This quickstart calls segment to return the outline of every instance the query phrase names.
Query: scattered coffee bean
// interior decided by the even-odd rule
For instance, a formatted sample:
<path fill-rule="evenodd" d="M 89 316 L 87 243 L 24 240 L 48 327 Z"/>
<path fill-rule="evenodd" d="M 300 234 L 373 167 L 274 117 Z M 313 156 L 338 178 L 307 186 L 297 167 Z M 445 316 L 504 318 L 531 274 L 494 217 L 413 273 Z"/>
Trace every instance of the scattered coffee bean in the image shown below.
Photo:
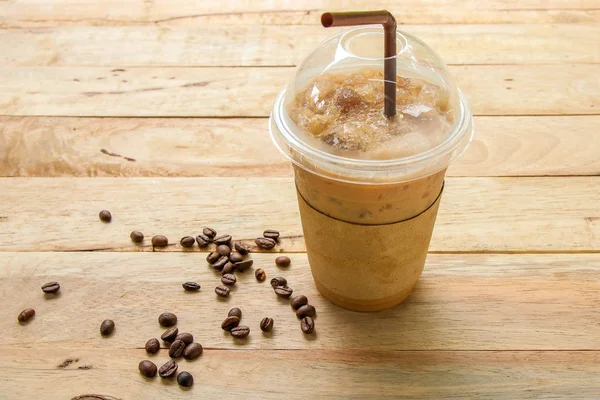
<path fill-rule="evenodd" d="M 224 274 L 221 278 L 221 282 L 226 285 L 233 285 L 235 284 L 237 280 L 235 276 L 232 274 Z"/>
<path fill-rule="evenodd" d="M 207 255 L 206 260 L 208 263 L 213 264 L 219 260 L 220 256 L 217 252 L 212 252 Z"/>
<path fill-rule="evenodd" d="M 48 293 L 52 294 L 56 293 L 60 290 L 60 286 L 58 282 L 51 282 L 44 284 L 41 288 L 44 293 Z"/>
<path fill-rule="evenodd" d="M 114 330 L 115 326 L 115 325 L 114 321 L 108 319 L 103 321 L 100 328 L 100 332 L 102 336 L 107 336 L 111 335 Z"/>
<path fill-rule="evenodd" d="M 199 343 L 191 343 L 186 347 L 184 351 L 183 356 L 186 360 L 191 360 L 195 359 L 201 355 L 203 351 L 203 346 Z"/>
<path fill-rule="evenodd" d="M 194 238 L 190 236 L 184 236 L 180 241 L 180 245 L 185 248 L 192 248 L 195 243 L 196 242 Z"/>
<path fill-rule="evenodd" d="M 228 287 L 219 285 L 215 288 L 215 292 L 218 296 L 222 297 L 226 297 L 229 296 L 230 292 L 230 290 Z"/>
<path fill-rule="evenodd" d="M 177 335 L 175 339 L 176 341 L 179 340 L 185 343 L 187 345 L 186 346 L 191 344 L 193 342 L 194 338 L 192 334 L 185 332 Z"/>
<path fill-rule="evenodd" d="M 312 318 L 307 316 L 308 317 L 304 317 L 301 321 L 301 330 L 306 334 L 311 334 L 314 330 L 314 322 Z"/>
<path fill-rule="evenodd" d="M 244 260 L 240 262 L 234 263 L 235 270 L 242 272 L 250 268 L 253 264 L 253 260 L 249 259 L 250 260 Z"/>
<path fill-rule="evenodd" d="M 158 319 L 159 324 L 164 327 L 169 327 L 174 326 L 177 322 L 177 317 L 175 314 L 168 312 L 161 314 Z"/>
<path fill-rule="evenodd" d="M 238 326 L 240 322 L 240 318 L 236 316 L 228 316 L 222 323 L 221 328 L 226 331 L 230 331 L 234 328 Z"/>
<path fill-rule="evenodd" d="M 185 349 L 186 345 L 183 341 L 179 340 L 175 340 L 171 345 L 169 351 L 169 356 L 172 358 L 178 358 L 182 356 Z"/>
<path fill-rule="evenodd" d="M 290 287 L 286 286 L 282 286 L 284 287 L 276 287 L 274 290 L 277 295 L 284 298 L 288 298 L 292 295 L 293 291 Z"/>
<path fill-rule="evenodd" d="M 255 277 L 258 281 L 262 282 L 266 280 L 266 273 L 262 268 L 258 268 L 260 269 L 255 270 Z"/>
<path fill-rule="evenodd" d="M 240 338 L 238 339 L 244 338 L 248 336 L 250 332 L 250 328 L 246 326 L 240 325 L 239 325 L 231 330 L 231 335 L 235 338 Z"/>
<path fill-rule="evenodd" d="M 262 319 L 260 323 L 260 329 L 264 332 L 269 332 L 273 329 L 274 321 L 272 318 L 266 317 Z"/>
<path fill-rule="evenodd" d="M 199 234 L 196 238 L 196 242 L 197 241 L 199 246 L 201 247 L 205 247 L 209 245 L 212 241 L 213 240 L 209 237 L 203 234 Z"/>
<path fill-rule="evenodd" d="M 286 267 L 290 266 L 291 262 L 290 258 L 286 256 L 280 256 L 276 258 L 275 262 L 278 267 Z"/>
<path fill-rule="evenodd" d="M 290 303 L 291 307 L 295 310 L 297 310 L 301 307 L 308 304 L 308 300 L 306 296 L 302 295 L 298 295 L 293 298 L 292 299 Z"/>
<path fill-rule="evenodd" d="M 161 335 L 161 340 L 165 341 L 166 342 L 173 342 L 176 338 L 179 332 L 177 327 L 172 327 L 168 329 Z"/>
<path fill-rule="evenodd" d="M 281 277 L 274 277 L 276 278 L 272 278 L 270 282 L 271 286 L 274 288 L 282 286 L 287 286 L 287 281 L 285 278 Z"/>
<path fill-rule="evenodd" d="M 141 374 L 146 377 L 148 378 L 152 378 L 156 376 L 157 372 L 157 366 L 152 362 L 148 360 L 144 360 L 139 363 L 139 364 L 138 368 Z"/>
<path fill-rule="evenodd" d="M 219 245 L 224 244 L 229 246 L 232 240 L 232 239 L 231 235 L 221 235 L 219 236 L 214 238 L 213 241 L 215 244 Z"/>
<path fill-rule="evenodd" d="M 222 256 L 226 256 L 229 257 L 231 250 L 229 246 L 225 245 L 218 245 L 216 251 L 217 249 L 217 253 Z"/>
<path fill-rule="evenodd" d="M 234 246 L 236 251 L 242 255 L 245 255 L 249 253 L 249 247 L 246 245 L 240 242 L 236 242 Z"/>
<path fill-rule="evenodd" d="M 305 317 L 314 317 L 316 313 L 316 309 L 311 305 L 306 304 L 302 306 L 297 309 L 296 314 L 299 319 L 303 319 Z"/>
<path fill-rule="evenodd" d="M 190 387 L 192 386 L 194 381 L 193 376 L 189 373 L 185 371 L 182 372 L 177 375 L 177 381 L 180 386 L 183 387 Z"/>
<path fill-rule="evenodd" d="M 131 242 L 140 243 L 143 241 L 144 237 L 143 233 L 138 231 L 132 231 L 130 234 L 130 239 L 133 241 Z"/>
<path fill-rule="evenodd" d="M 242 312 L 240 308 L 233 308 L 229 310 L 228 315 L 229 316 L 235 316 L 239 318 L 240 320 L 242 317 Z"/>
<path fill-rule="evenodd" d="M 168 245 L 168 238 L 162 235 L 156 235 L 152 237 L 151 242 L 154 247 L 164 247 Z"/>
<path fill-rule="evenodd" d="M 163 378 L 168 378 L 173 376 L 177 373 L 178 366 L 176 362 L 172 360 L 169 360 L 159 368 L 159 376 Z"/>
<path fill-rule="evenodd" d="M 201 287 L 198 283 L 194 282 L 187 282 L 181 285 L 183 286 L 184 290 L 192 292 L 193 291 L 198 291 Z"/>
<path fill-rule="evenodd" d="M 153 338 L 147 341 L 145 345 L 145 349 L 147 353 L 152 354 L 153 354 L 157 353 L 160 349 L 160 344 L 158 340 L 159 339 Z"/>
<path fill-rule="evenodd" d="M 214 268 L 218 270 L 222 270 L 225 265 L 229 262 L 229 260 L 227 256 L 221 256 L 213 265 Z"/>
<path fill-rule="evenodd" d="M 280 235 L 279 231 L 275 230 L 266 230 L 262 233 L 265 238 L 269 238 L 274 240 L 277 241 Z"/>
<path fill-rule="evenodd" d="M 214 229 L 208 227 L 204 227 L 206 228 L 203 228 L 203 234 L 209 238 L 211 239 L 215 237 L 217 233 Z"/>
<path fill-rule="evenodd" d="M 229 262 L 227 262 L 221 271 L 222 275 L 228 274 L 232 274 L 235 270 L 235 267 L 233 263 Z"/>
<path fill-rule="evenodd" d="M 276 246 L 276 242 L 274 239 L 262 237 L 256 239 L 255 242 L 258 247 L 266 249 L 271 249 Z"/>
<path fill-rule="evenodd" d="M 99 217 L 101 221 L 107 223 L 111 222 L 112 218 L 112 217 L 111 213 L 107 210 L 103 210 L 99 213 Z"/>
<path fill-rule="evenodd" d="M 239 252 L 235 251 L 229 255 L 230 261 L 233 263 L 235 263 L 243 261 L 243 257 Z"/>
<path fill-rule="evenodd" d="M 31 308 L 28 308 L 24 310 L 18 315 L 18 321 L 22 323 L 27 321 L 32 318 L 35 314 L 35 310 Z"/>

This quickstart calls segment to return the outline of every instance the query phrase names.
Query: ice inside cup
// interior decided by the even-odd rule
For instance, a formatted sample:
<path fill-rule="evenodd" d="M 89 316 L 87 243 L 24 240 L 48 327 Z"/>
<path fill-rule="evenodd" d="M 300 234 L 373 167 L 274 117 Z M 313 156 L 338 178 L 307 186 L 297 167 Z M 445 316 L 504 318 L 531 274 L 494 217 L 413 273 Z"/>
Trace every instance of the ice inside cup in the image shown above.
<path fill-rule="evenodd" d="M 319 290 L 334 303 L 353 310 L 370 311 L 390 307 L 404 300 L 413 289 L 422 271 L 443 187 L 446 167 L 466 149 L 472 137 L 472 118 L 467 100 L 453 82 L 443 62 L 428 46 L 411 35 L 398 31 L 396 63 L 396 116 L 389 118 L 384 114 L 384 83 L 383 28 L 361 27 L 340 33 L 321 43 L 300 65 L 293 79 L 277 96 L 270 121 L 271 135 L 276 145 L 293 162 L 301 216 L 311 271 Z"/>

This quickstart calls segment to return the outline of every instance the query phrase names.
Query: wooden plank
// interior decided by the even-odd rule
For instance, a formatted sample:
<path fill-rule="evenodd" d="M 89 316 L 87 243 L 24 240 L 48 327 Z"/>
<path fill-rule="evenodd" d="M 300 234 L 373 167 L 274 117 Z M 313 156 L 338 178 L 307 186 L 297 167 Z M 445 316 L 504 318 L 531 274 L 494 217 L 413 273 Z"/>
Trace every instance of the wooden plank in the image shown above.
<path fill-rule="evenodd" d="M 158 66 L 286 66 L 298 64 L 316 45 L 330 36 L 347 28 L 327 30 L 319 26 L 244 25 L 229 27 L 225 36 L 222 26 L 205 26 L 196 28 L 144 26 L 120 27 L 68 27 L 0 30 L 0 38 L 5 45 L 1 61 L 3 66 L 106 66 L 113 67 Z M 600 63 L 600 47 L 595 39 L 600 33 L 600 26 L 596 24 L 526 25 L 507 24 L 503 25 L 437 25 L 403 26 L 402 30 L 415 35 L 435 49 L 448 64 L 490 64 Z"/>
<path fill-rule="evenodd" d="M 293 77 L 294 69 L 282 67 L 262 68 L 135 68 L 126 70 L 95 67 L 0 67 L 0 75 L 4 77 L 0 84 L 0 115 L 93 116 L 130 116 L 147 117 L 151 116 L 244 117 L 263 117 L 269 115 L 276 92 Z M 570 65 L 500 66 L 458 66 L 450 68 L 459 85 L 469 97 L 474 113 L 478 115 L 549 115 L 596 114 L 600 108 L 600 81 L 596 78 L 600 73 L 600 65 L 574 64 Z"/>
<path fill-rule="evenodd" d="M 271 148 L 266 119 L 194 119 L 130 118 L 0 117 L 0 176 L 22 177 L 33 176 L 85 176 L 240 177 L 287 177 L 292 175 L 291 163 L 276 151 L 263 151 Z M 476 136 L 468 151 L 449 169 L 448 176 L 481 176 L 600 175 L 600 160 L 597 156 L 600 138 L 592 134 L 600 124 L 600 116 L 582 116 L 534 117 L 475 117 Z M 108 152 L 135 159 L 131 161 L 104 153 L 102 149 Z"/>
<path fill-rule="evenodd" d="M 295 187 L 292 178 L 93 178 L 89 179 L 51 178 L 2 178 L 0 182 L 0 202 L 3 206 L 0 215 L 0 251 L 61 251 L 68 250 L 153 251 L 148 241 L 141 248 L 132 244 L 128 234 L 133 230 L 140 230 L 148 236 L 164 233 L 174 244 L 184 235 L 197 235 L 204 224 L 213 225 L 219 232 L 232 234 L 236 239 L 253 240 L 269 227 L 282 231 L 280 251 L 305 251 L 298 213 Z M 448 178 L 430 250 L 440 252 L 537 252 L 600 251 L 599 189 L 600 177 L 570 177 L 566 178 Z M 111 210 L 113 217 L 112 224 L 102 224 L 98 218 L 98 212 L 103 209 Z M 182 251 L 178 244 L 168 247 L 165 251 Z"/>
<path fill-rule="evenodd" d="M 220 3 L 208 0 L 193 1 L 181 0 L 128 1 L 126 5 L 117 0 L 105 0 L 101 2 L 90 0 L 56 0 L 51 3 L 43 0 L 21 0 L 17 2 L 0 2 L 0 27 L 8 27 L 94 25 L 98 26 L 115 25 L 137 25 L 150 23 L 168 25 L 202 26 L 208 24 L 224 25 L 243 24 L 274 24 L 281 25 L 304 24 L 318 24 L 321 12 L 348 9 L 348 3 L 343 0 L 310 0 L 299 2 L 292 0 L 280 0 L 276 2 L 259 2 L 248 0 L 229 1 Z M 411 24 L 454 23 L 458 24 L 479 23 L 572 23 L 600 21 L 599 5 L 593 0 L 556 0 L 546 1 L 541 5 L 538 0 L 528 0 L 516 2 L 507 0 L 488 0 L 484 4 L 476 0 L 407 0 L 399 4 L 383 0 L 354 0 L 351 5 L 353 10 L 387 8 L 393 12 L 400 23 Z"/>
<path fill-rule="evenodd" d="M 103 348 L 115 353 L 124 348 L 142 348 L 150 337 L 159 337 L 164 330 L 157 323 L 157 315 L 168 310 L 178 316 L 179 331 L 192 333 L 204 347 L 223 349 L 331 349 L 413 350 L 600 350 L 600 254 L 515 255 L 431 254 L 416 290 L 403 305 L 378 313 L 357 313 L 340 309 L 322 298 L 314 286 L 305 253 L 290 255 L 293 264 L 285 270 L 274 265 L 274 254 L 252 254 L 256 266 L 266 269 L 267 277 L 284 276 L 296 294 L 305 294 L 317 310 L 315 334 L 308 337 L 301 332 L 299 322 L 288 302 L 275 296 L 268 282 L 257 283 L 252 270 L 238 275 L 238 282 L 225 302 L 215 295 L 214 287 L 220 284 L 220 275 L 207 265 L 201 253 L 20 253 L 0 252 L 0 290 L 4 298 L 15 299 L 3 305 L 1 313 L 3 324 L 3 346 L 32 347 Z M 243 312 L 242 322 L 252 330 L 246 341 L 237 341 L 221 330 L 220 325 L 231 307 L 240 307 Z M 61 285 L 60 297 L 45 298 L 39 287 L 49 281 L 58 281 Z M 110 339 L 103 340 L 99 333 L 100 322 L 106 318 L 115 320 L 116 330 Z M 258 328 L 259 321 L 267 315 L 276 320 L 272 335 L 262 335 Z M 15 317 L 26 307 L 33 307 L 37 314 L 29 324 L 19 325 Z M 198 282 L 203 288 L 197 293 L 184 292 L 180 284 L 190 280 Z"/>
<path fill-rule="evenodd" d="M 104 395 L 106 400 L 137 398 L 150 399 L 187 399 L 191 397 L 211 399 L 305 399 L 310 398 L 343 399 L 412 399 L 435 398 L 453 399 L 474 398 L 512 399 L 525 397 L 529 399 L 595 399 L 600 388 L 598 379 L 600 352 L 398 352 L 361 350 L 356 352 L 332 351 L 206 351 L 202 358 L 193 362 L 181 361 L 180 368 L 194 374 L 195 384 L 191 389 L 181 390 L 174 381 L 157 378 L 150 380 L 142 378 L 137 370 L 137 363 L 146 357 L 141 350 L 122 350 L 106 354 L 103 350 L 66 348 L 53 349 L 15 348 L 3 346 L 0 358 L 4 366 L 4 380 L 0 387 L 8 398 L 39 398 L 48 394 L 50 384 L 52 397 L 66 399 L 91 393 Z M 56 366 L 74 358 L 79 360 L 64 368 Z M 167 360 L 164 355 L 151 358 L 158 364 Z M 77 369 L 86 365 L 92 368 L 85 370 Z"/>

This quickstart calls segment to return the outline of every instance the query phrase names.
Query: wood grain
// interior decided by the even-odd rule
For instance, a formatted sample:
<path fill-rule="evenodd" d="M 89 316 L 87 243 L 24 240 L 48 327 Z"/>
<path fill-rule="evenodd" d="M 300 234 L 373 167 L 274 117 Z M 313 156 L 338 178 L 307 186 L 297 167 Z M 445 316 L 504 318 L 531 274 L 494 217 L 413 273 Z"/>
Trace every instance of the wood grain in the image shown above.
<path fill-rule="evenodd" d="M 275 267 L 273 254 L 251 254 L 256 266 L 265 269 L 268 277 L 284 276 L 295 294 L 305 294 L 317 310 L 315 334 L 308 336 L 302 333 L 297 319 L 288 301 L 276 297 L 268 282 L 257 283 L 252 270 L 237 275 L 238 281 L 229 298 L 222 300 L 215 295 L 214 289 L 220 282 L 220 275 L 209 267 L 201 253 L 22 253 L 0 252 L 0 292 L 4 298 L 15 300 L 5 303 L 2 310 L 3 344 L 19 347 L 103 348 L 115 352 L 124 348 L 142 348 L 150 337 L 159 337 L 164 330 L 156 323 L 159 313 L 169 311 L 177 314 L 179 331 L 192 333 L 198 342 L 208 349 L 253 349 L 274 350 L 299 349 L 344 350 L 351 353 L 356 349 L 383 350 L 600 350 L 600 255 L 475 255 L 431 254 L 416 290 L 403 305 L 379 313 L 359 313 L 343 310 L 326 301 L 315 289 L 305 253 L 290 255 L 293 264 L 287 269 Z M 240 307 L 243 312 L 242 323 L 250 327 L 251 333 L 246 341 L 235 340 L 219 327 L 231 307 Z M 60 297 L 45 297 L 39 287 L 50 280 L 61 283 Z M 114 319 L 117 331 L 108 339 L 103 339 L 98 332 L 103 319 Z M 19 325 L 15 317 L 27 306 L 36 309 L 36 315 L 27 325 Z M 276 321 L 273 334 L 263 335 L 258 328 L 259 321 L 268 315 Z M 203 288 L 197 293 L 184 292 L 180 284 L 191 280 L 198 282 Z"/>
<path fill-rule="evenodd" d="M 289 66 L 297 64 L 319 43 L 344 28 L 328 30 L 318 26 L 233 25 L 223 34 L 222 26 L 205 26 L 196 28 L 143 26 L 117 27 L 71 27 L 0 30 L 0 38 L 6 46 L 0 61 L 4 66 L 100 66 L 119 67 L 152 66 Z M 406 25 L 401 29 L 416 36 L 438 52 L 447 64 L 528 64 L 551 63 L 600 63 L 600 47 L 595 39 L 600 31 L 597 24 L 525 25 L 506 24 L 502 25 Z"/>
<path fill-rule="evenodd" d="M 280 25 L 303 24 L 318 24 L 321 12 L 345 9 L 379 9 L 386 8 L 392 11 L 400 23 L 409 24 L 454 23 L 458 24 L 477 23 L 575 23 L 600 21 L 599 5 L 593 0 L 556 0 L 546 1 L 542 4 L 536 0 L 528 0 L 516 2 L 507 0 L 488 0 L 484 3 L 476 0 L 407 0 L 399 4 L 383 0 L 354 0 L 350 7 L 345 0 L 312 0 L 299 2 L 292 0 L 279 0 L 275 2 L 259 2 L 248 0 L 217 2 L 206 0 L 191 2 L 187 0 L 154 0 L 150 2 L 141 0 L 129 1 L 125 4 L 117 0 L 105 0 L 101 2 L 90 0 L 54 0 L 51 4 L 43 0 L 23 0 L 16 2 L 0 2 L 0 27 L 17 27 L 71 25 L 139 25 L 148 24 L 198 26 L 209 24 L 223 25 L 242 24 L 275 24 Z"/>
<path fill-rule="evenodd" d="M 0 73 L 4 78 L 0 83 L 0 115 L 61 116 L 127 116 L 148 117 L 152 116 L 173 117 L 263 117 L 269 115 L 276 93 L 293 77 L 294 69 L 284 67 L 262 68 L 135 68 L 131 69 L 90 67 L 2 67 Z M 596 114 L 600 108 L 600 81 L 596 78 L 600 73 L 600 65 L 575 64 L 571 65 L 489 66 L 458 66 L 450 68 L 458 84 L 467 93 L 475 115 L 551 115 Z"/>
<path fill-rule="evenodd" d="M 595 399 L 600 388 L 598 380 L 600 352 L 565 351 L 561 352 L 399 352 L 362 350 L 357 352 L 333 351 L 231 351 L 207 350 L 201 359 L 191 362 L 181 361 L 180 369 L 187 370 L 195 376 L 195 385 L 189 390 L 181 390 L 173 380 L 165 380 L 157 377 L 151 380 L 141 377 L 137 369 L 137 363 L 146 357 L 141 350 L 121 350 L 109 353 L 94 349 L 61 348 L 57 349 L 26 349 L 3 346 L 0 358 L 4 365 L 3 371 L 7 384 L 3 386 L 7 398 L 36 398 L 48 389 L 47 382 L 52 382 L 52 396 L 64 399 L 91 393 L 113 396 L 120 399 L 140 398 L 147 399 L 187 399 L 191 397 L 211 399 L 391 399 L 395 398 L 412 399 L 434 398 L 455 399 L 473 398 L 484 399 L 512 399 L 525 397 L 529 399 Z M 66 359 L 79 359 L 65 368 L 56 367 Z M 158 363 L 168 360 L 162 354 L 152 360 Z M 87 370 L 77 369 L 86 365 L 92 368 Z"/>
<path fill-rule="evenodd" d="M 89 177 L 98 176 L 249 177 L 253 176 L 280 177 L 291 177 L 291 164 L 273 148 L 269 137 L 266 119 L 127 118 L 9 117 L 0 117 L 0 176 L 40 176 Z M 448 171 L 448 176 L 481 176 L 600 175 L 600 160 L 597 155 L 600 144 L 600 137 L 591 134 L 600 126 L 600 116 L 528 117 L 501 117 L 475 117 L 475 138 L 469 149 Z M 102 149 L 122 157 L 101 153 Z"/>
<path fill-rule="evenodd" d="M 281 245 L 277 251 L 305 251 L 299 219 L 294 184 L 291 178 L 2 178 L 0 182 L 0 202 L 3 206 L 0 215 L 0 251 L 67 251 L 80 250 L 131 251 L 153 251 L 147 240 L 144 247 L 132 244 L 128 234 L 133 230 L 141 230 L 147 237 L 164 233 L 174 244 L 165 251 L 181 251 L 178 242 L 183 235 L 196 235 L 206 223 L 221 232 L 233 235 L 235 239 L 253 240 L 266 229 L 279 229 L 282 233 Z M 599 177 L 570 177 L 566 178 L 448 178 L 430 249 L 437 252 L 549 252 L 600 251 Z M 103 209 L 111 210 L 114 222 L 105 225 L 99 221 L 98 212 Z"/>

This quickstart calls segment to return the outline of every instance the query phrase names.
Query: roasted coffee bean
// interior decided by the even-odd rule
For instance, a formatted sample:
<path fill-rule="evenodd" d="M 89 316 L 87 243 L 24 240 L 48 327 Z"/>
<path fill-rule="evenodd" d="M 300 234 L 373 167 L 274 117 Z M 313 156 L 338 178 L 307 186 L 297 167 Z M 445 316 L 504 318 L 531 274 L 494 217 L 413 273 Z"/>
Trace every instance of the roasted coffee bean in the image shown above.
<path fill-rule="evenodd" d="M 203 228 L 203 234 L 209 238 L 211 239 L 215 237 L 217 233 L 214 229 L 208 227 L 204 227 L 206 228 Z"/>
<path fill-rule="evenodd" d="M 226 331 L 230 331 L 234 328 L 238 326 L 240 322 L 240 318 L 236 316 L 228 316 L 222 323 L 221 328 Z"/>
<path fill-rule="evenodd" d="M 173 342 L 176 338 L 179 332 L 177 327 L 173 327 L 168 329 L 161 335 L 161 340 L 165 341 L 166 342 Z"/>
<path fill-rule="evenodd" d="M 229 255 L 229 258 L 232 263 L 235 263 L 243 261 L 243 257 L 239 252 L 235 251 Z"/>
<path fill-rule="evenodd" d="M 305 317 L 314 317 L 316 313 L 316 309 L 311 305 L 306 304 L 302 306 L 297 309 L 296 314 L 299 319 L 303 319 Z"/>
<path fill-rule="evenodd" d="M 250 332 L 250 328 L 246 326 L 240 325 L 239 325 L 231 330 L 231 335 L 236 338 L 240 338 L 238 339 L 244 338 L 248 336 Z"/>
<path fill-rule="evenodd" d="M 229 260 L 227 256 L 221 256 L 213 265 L 214 268 L 218 270 L 222 270 L 225 265 L 229 262 Z"/>
<path fill-rule="evenodd" d="M 18 321 L 22 323 L 27 321 L 32 318 L 35 314 L 35 310 L 31 308 L 28 308 L 24 310 L 18 315 Z"/>
<path fill-rule="evenodd" d="M 178 358 L 182 356 L 185 349 L 186 345 L 183 341 L 179 340 L 175 340 L 171 345 L 169 351 L 169 356 L 172 358 Z"/>
<path fill-rule="evenodd" d="M 199 246 L 201 247 L 205 247 L 209 245 L 212 241 L 213 240 L 209 237 L 203 234 L 199 234 L 196 238 L 196 240 Z"/>
<path fill-rule="evenodd" d="M 284 298 L 288 298 L 292 295 L 293 291 L 290 287 L 286 286 L 282 286 L 284 287 L 276 287 L 274 290 L 277 295 Z"/>
<path fill-rule="evenodd" d="M 270 238 L 276 241 L 277 241 L 280 235 L 279 231 L 275 230 L 266 230 L 263 232 L 263 236 L 266 238 Z"/>
<path fill-rule="evenodd" d="M 260 329 L 264 332 L 269 332 L 273 329 L 274 321 L 272 318 L 266 317 L 262 319 L 260 323 Z"/>
<path fill-rule="evenodd" d="M 194 381 L 193 376 L 189 373 L 185 371 L 182 372 L 177 375 L 177 381 L 180 386 L 183 387 L 190 387 L 192 386 Z"/>
<path fill-rule="evenodd" d="M 289 257 L 285 256 L 280 256 L 276 258 L 275 263 L 278 267 L 288 267 L 291 263 L 291 261 Z"/>
<path fill-rule="evenodd" d="M 190 236 L 184 236 L 180 241 L 180 245 L 185 248 L 192 248 L 195 243 L 196 242 L 194 238 Z"/>
<path fill-rule="evenodd" d="M 179 340 L 183 342 L 187 345 L 191 344 L 193 342 L 194 338 L 192 334 L 185 332 L 177 335 L 175 339 L 176 341 Z"/>
<path fill-rule="evenodd" d="M 221 278 L 221 282 L 226 285 L 233 285 L 235 284 L 237 280 L 235 276 L 232 274 L 224 274 Z"/>
<path fill-rule="evenodd" d="M 151 242 L 154 247 L 164 247 L 168 245 L 168 238 L 162 235 L 156 235 L 152 237 Z"/>
<path fill-rule="evenodd" d="M 56 293 L 60 290 L 60 286 L 58 282 L 51 282 L 44 284 L 41 288 L 44 293 L 48 293 L 52 294 Z"/>
<path fill-rule="evenodd" d="M 248 246 L 240 242 L 236 242 L 234 248 L 235 246 L 235 250 L 242 255 L 245 255 L 249 253 L 249 249 Z"/>
<path fill-rule="evenodd" d="M 197 343 L 191 343 L 186 347 L 184 351 L 183 356 L 186 360 L 191 360 L 195 359 L 201 355 L 203 351 L 203 348 L 201 344 Z"/>
<path fill-rule="evenodd" d="M 311 334 L 314 330 L 314 322 L 312 318 L 307 316 L 308 317 L 304 317 L 301 321 L 301 330 L 306 334 Z"/>
<path fill-rule="evenodd" d="M 249 259 L 250 260 L 244 260 L 240 262 L 234 263 L 235 270 L 242 272 L 250 268 L 253 264 L 253 260 Z"/>
<path fill-rule="evenodd" d="M 274 239 L 262 237 L 256 239 L 255 242 L 258 247 L 266 249 L 271 249 L 276 246 L 276 242 Z"/>
<path fill-rule="evenodd" d="M 287 281 L 285 278 L 281 277 L 274 277 L 276 278 L 272 278 L 270 282 L 271 286 L 274 288 L 282 286 L 287 286 Z"/>
<path fill-rule="evenodd" d="M 159 324 L 164 327 L 170 327 L 176 325 L 177 321 L 177 317 L 175 314 L 168 312 L 161 314 L 158 319 Z"/>
<path fill-rule="evenodd" d="M 225 245 L 218 245 L 216 251 L 217 249 L 217 253 L 222 256 L 226 256 L 229 257 L 231 250 L 229 246 Z"/>
<path fill-rule="evenodd" d="M 266 273 L 262 268 L 258 268 L 260 269 L 255 270 L 255 277 L 258 281 L 262 282 L 266 280 Z"/>
<path fill-rule="evenodd" d="M 112 217 L 111 213 L 107 210 L 103 210 L 99 213 L 99 217 L 101 221 L 107 223 L 111 222 L 112 218 Z"/>
<path fill-rule="evenodd" d="M 100 328 L 100 332 L 102 336 L 108 336 L 112 334 L 114 330 L 115 326 L 115 325 L 114 321 L 108 319 L 103 321 Z"/>
<path fill-rule="evenodd" d="M 159 339 L 153 338 L 147 341 L 145 345 L 145 349 L 147 353 L 152 354 L 153 354 L 157 353 L 160 349 L 160 344 L 158 340 Z"/>
<path fill-rule="evenodd" d="M 308 304 L 308 300 L 306 296 L 302 295 L 298 295 L 293 298 L 290 302 L 291 307 L 295 310 L 297 310 L 301 307 Z"/>
<path fill-rule="evenodd" d="M 229 274 L 233 274 L 234 270 L 235 272 L 235 267 L 233 263 L 229 262 L 227 262 L 221 271 L 222 275 Z"/>
<path fill-rule="evenodd" d="M 219 245 L 224 244 L 229 246 L 232 240 L 232 239 L 231 235 L 221 235 L 219 236 L 214 238 L 213 241 L 215 244 Z"/>
<path fill-rule="evenodd" d="M 217 252 L 212 252 L 207 255 L 206 260 L 208 263 L 213 264 L 219 260 L 220 256 Z"/>
<path fill-rule="evenodd" d="M 201 287 L 198 283 L 194 282 L 187 282 L 181 285 L 183 286 L 184 290 L 192 292 L 193 291 L 198 291 Z"/>
<path fill-rule="evenodd" d="M 218 296 L 222 297 L 226 297 L 229 296 L 230 292 L 230 290 L 228 287 L 219 285 L 215 288 L 215 292 Z"/>
<path fill-rule="evenodd" d="M 235 316 L 239 318 L 240 320 L 242 317 L 242 312 L 240 308 L 233 308 L 229 310 L 228 315 L 229 316 Z"/>
<path fill-rule="evenodd" d="M 173 376 L 177 373 L 178 366 L 176 362 L 172 360 L 170 360 L 161 366 L 158 372 L 160 377 L 164 378 L 168 378 Z"/>
<path fill-rule="evenodd" d="M 139 363 L 138 368 L 141 374 L 144 376 L 148 378 L 152 378 L 156 376 L 157 372 L 157 366 L 152 362 L 148 360 L 144 360 Z"/>
<path fill-rule="evenodd" d="M 138 231 L 132 231 L 130 234 L 130 239 L 133 241 L 131 242 L 140 243 L 143 241 L 144 237 L 143 233 Z"/>

